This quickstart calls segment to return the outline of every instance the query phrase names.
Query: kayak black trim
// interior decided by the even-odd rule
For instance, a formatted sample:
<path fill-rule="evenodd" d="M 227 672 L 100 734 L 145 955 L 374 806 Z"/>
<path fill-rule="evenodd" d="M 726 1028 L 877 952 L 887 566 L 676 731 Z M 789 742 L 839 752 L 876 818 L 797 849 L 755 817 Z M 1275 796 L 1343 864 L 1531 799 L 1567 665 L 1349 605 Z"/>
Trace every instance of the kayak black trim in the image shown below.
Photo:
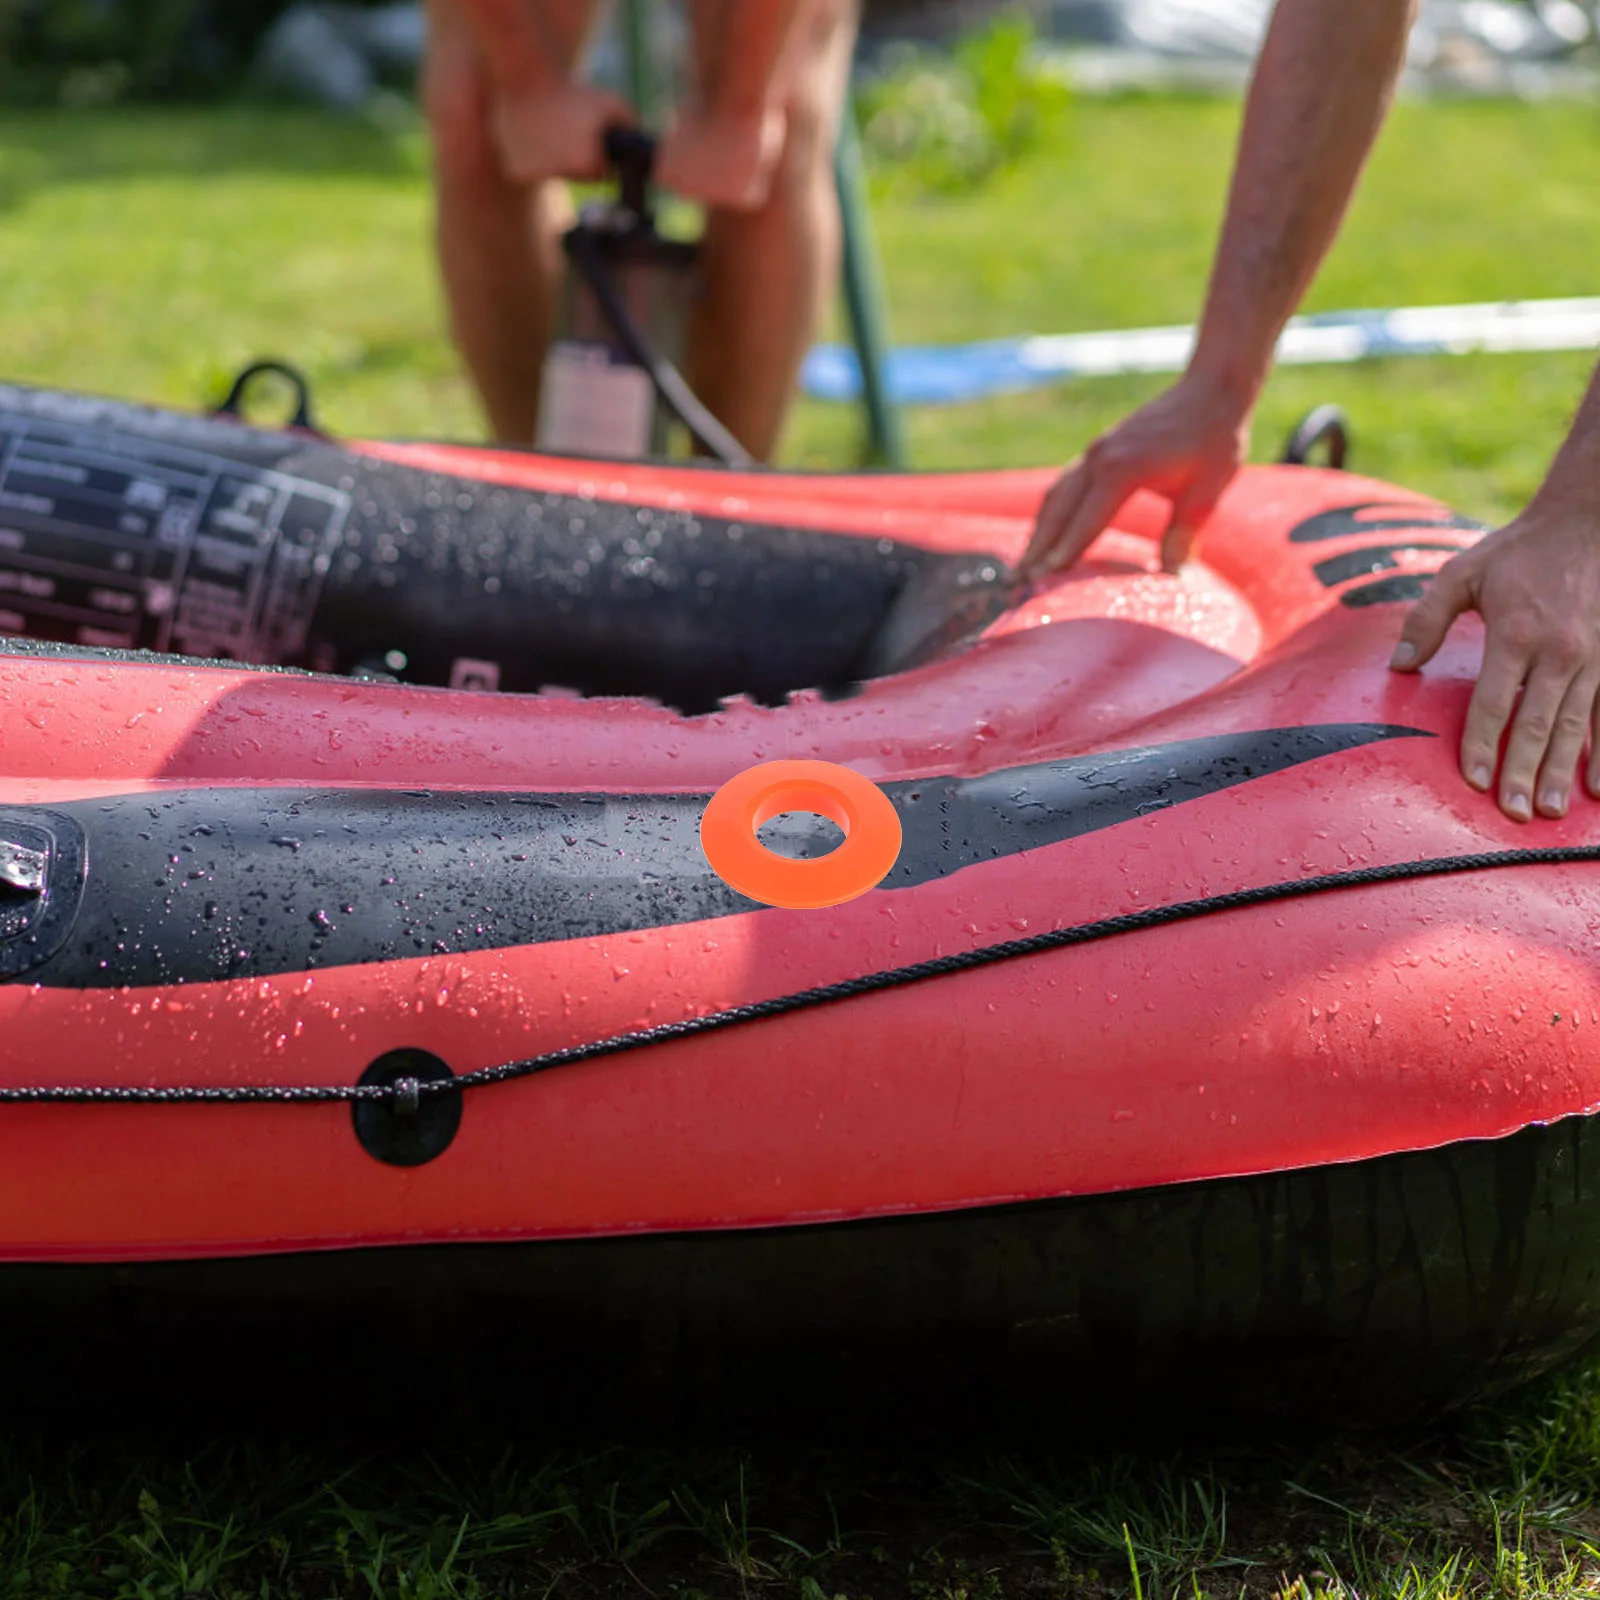
<path fill-rule="evenodd" d="M 1003 568 L 986 550 L 936 551 L 881 534 L 813 528 L 754 514 L 716 515 L 556 490 L 502 485 L 372 457 L 305 434 L 273 434 L 233 421 L 184 417 L 124 403 L 0 386 L 0 497 L 9 536 L 0 550 L 0 631 L 80 645 L 309 668 L 333 676 L 393 674 L 412 686 L 473 687 L 529 694 L 554 685 L 591 695 L 651 697 L 694 716 L 739 693 L 775 706 L 802 689 L 842 690 L 859 678 L 887 616 L 911 581 L 947 578 L 949 595 L 997 604 Z"/>
<path fill-rule="evenodd" d="M 27 981 L 60 988 L 150 987 L 245 978 L 645 931 L 763 910 L 713 874 L 699 843 L 699 821 L 710 795 L 573 794 L 224 787 L 105 797 L 44 807 L 0 807 L 0 824 L 81 835 L 90 866 L 78 884 L 76 920 L 52 957 L 26 965 Z M 905 830 L 901 857 L 877 893 L 916 887 L 977 865 L 1060 843 L 1307 763 L 1390 739 L 1435 737 L 1425 730 L 1385 724 L 1334 724 L 1223 735 L 1010 768 L 972 778 L 943 777 L 885 783 Z M 791 855 L 818 856 L 832 847 L 831 825 L 807 816 L 774 823 Z"/>
<path fill-rule="evenodd" d="M 1406 502 L 1384 501 L 1366 501 L 1326 509 L 1308 516 L 1290 530 L 1286 538 L 1292 544 L 1305 544 L 1372 533 L 1427 530 L 1478 533 L 1488 532 L 1487 525 L 1465 517 L 1442 505 L 1432 510 Z M 1363 518 L 1360 513 L 1384 513 L 1378 517 Z"/>

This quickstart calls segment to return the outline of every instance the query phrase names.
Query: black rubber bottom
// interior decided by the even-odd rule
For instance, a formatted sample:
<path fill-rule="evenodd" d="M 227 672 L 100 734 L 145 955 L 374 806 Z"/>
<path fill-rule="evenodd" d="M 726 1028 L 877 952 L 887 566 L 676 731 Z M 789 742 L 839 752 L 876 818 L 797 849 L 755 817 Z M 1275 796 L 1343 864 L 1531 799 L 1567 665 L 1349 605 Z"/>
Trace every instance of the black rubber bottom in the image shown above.
<path fill-rule="evenodd" d="M 1591 1117 L 1446 1149 L 1305 1172 L 941 1216 L 701 1236 L 336 1252 L 248 1261 L 104 1267 L 30 1265 L 3 1268 L 1 1337 L 12 1426 L 192 1426 L 342 1429 L 364 1440 L 551 1437 L 860 1439 L 976 1435 L 1063 1441 L 1235 1440 L 1309 1431 L 1391 1429 L 1518 1386 L 1586 1347 L 1600 1327 L 1600 1123 Z"/>

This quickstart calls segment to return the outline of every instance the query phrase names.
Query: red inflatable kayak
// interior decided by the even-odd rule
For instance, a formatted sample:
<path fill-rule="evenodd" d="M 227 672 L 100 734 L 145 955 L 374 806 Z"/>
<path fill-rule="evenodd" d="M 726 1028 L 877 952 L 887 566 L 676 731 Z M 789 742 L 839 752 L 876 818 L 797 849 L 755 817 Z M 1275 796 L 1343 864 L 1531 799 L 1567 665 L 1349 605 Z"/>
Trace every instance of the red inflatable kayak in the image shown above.
<path fill-rule="evenodd" d="M 1468 622 L 1420 677 L 1385 671 L 1405 603 L 1478 527 L 1426 498 L 1335 470 L 1260 466 L 1240 474 L 1183 575 L 1159 573 L 1160 502 L 1136 498 L 1077 570 L 1017 605 L 1004 587 L 1049 472 L 819 477 L 560 460 L 436 445 L 350 445 L 35 391 L 0 389 L 0 1261 L 199 1268 L 347 1282 L 451 1251 L 482 1284 L 516 1278 L 549 1325 L 603 1305 L 627 1348 L 650 1316 L 738 1344 L 905 1350 L 958 1327 L 991 1385 L 1088 1370 L 1170 1397 L 1204 1367 L 1237 1405 L 1330 1404 L 1387 1413 L 1504 1387 L 1600 1331 L 1600 1199 L 1593 1150 L 1600 1081 L 1596 806 L 1519 828 L 1459 779 L 1456 746 L 1482 638 Z M 822 759 L 874 780 L 897 808 L 904 844 L 878 888 L 827 910 L 784 910 L 747 900 L 711 870 L 697 830 L 711 794 L 755 763 Z M 865 669 L 909 584 L 960 596 L 959 641 L 883 677 Z M 791 815 L 762 836 L 794 854 L 827 850 L 827 824 Z"/>

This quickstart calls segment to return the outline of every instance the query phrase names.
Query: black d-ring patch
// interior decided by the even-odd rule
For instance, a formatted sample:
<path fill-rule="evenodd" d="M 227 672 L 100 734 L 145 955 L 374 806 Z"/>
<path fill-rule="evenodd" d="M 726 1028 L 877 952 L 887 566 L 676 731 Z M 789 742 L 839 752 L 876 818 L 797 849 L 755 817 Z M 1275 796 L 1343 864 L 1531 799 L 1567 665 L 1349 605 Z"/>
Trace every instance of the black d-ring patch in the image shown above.
<path fill-rule="evenodd" d="M 358 1081 L 363 1086 L 399 1086 L 396 1095 L 382 1100 L 364 1099 L 351 1102 L 355 1135 L 367 1153 L 385 1164 L 407 1167 L 423 1165 L 441 1155 L 453 1141 L 462 1121 L 462 1096 L 460 1092 L 418 1095 L 416 1086 L 455 1078 L 450 1068 L 438 1057 L 420 1049 L 402 1048 L 387 1052 L 372 1062 Z"/>

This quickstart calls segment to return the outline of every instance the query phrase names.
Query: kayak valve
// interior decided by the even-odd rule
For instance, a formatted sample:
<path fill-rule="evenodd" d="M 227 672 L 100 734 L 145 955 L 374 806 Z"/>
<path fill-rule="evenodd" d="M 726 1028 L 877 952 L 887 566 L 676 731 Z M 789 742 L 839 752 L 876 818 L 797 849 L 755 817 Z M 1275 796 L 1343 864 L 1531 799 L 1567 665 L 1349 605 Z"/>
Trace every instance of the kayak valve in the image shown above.
<path fill-rule="evenodd" d="M 45 851 L 33 849 L 13 840 L 0 837 L 0 887 L 17 894 L 41 895 L 45 888 L 48 855 Z"/>

